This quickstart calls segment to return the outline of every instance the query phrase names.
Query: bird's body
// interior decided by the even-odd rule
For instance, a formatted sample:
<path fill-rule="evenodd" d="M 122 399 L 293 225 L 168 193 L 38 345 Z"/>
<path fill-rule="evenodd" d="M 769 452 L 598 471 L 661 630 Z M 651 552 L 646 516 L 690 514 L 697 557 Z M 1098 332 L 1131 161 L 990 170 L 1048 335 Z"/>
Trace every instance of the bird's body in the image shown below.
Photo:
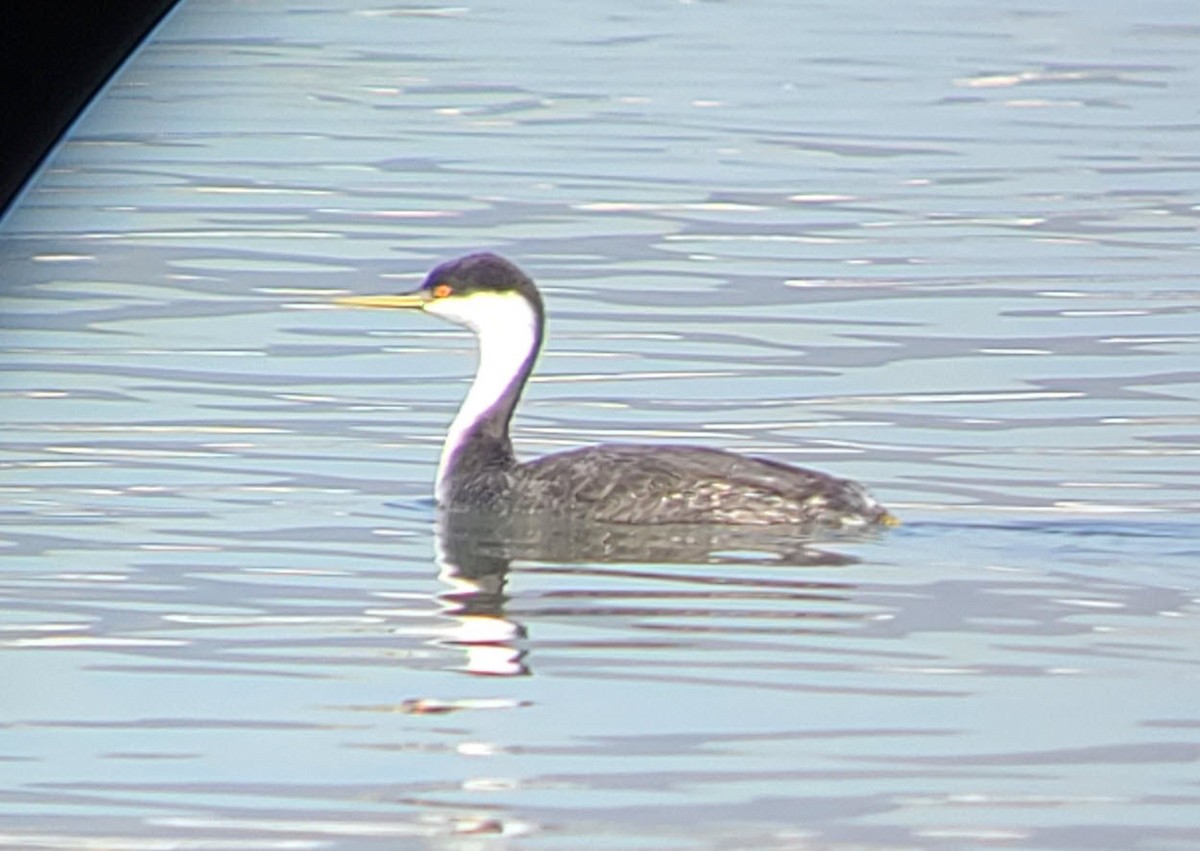
<path fill-rule="evenodd" d="M 539 514 L 621 524 L 708 524 L 846 528 L 895 524 L 895 519 L 860 484 L 815 471 L 717 449 L 669 445 L 619 444 L 586 447 L 522 462 L 516 458 L 509 434 L 510 419 L 541 347 L 544 317 L 541 297 L 532 281 L 511 263 L 493 254 L 474 254 L 434 268 L 418 292 L 399 296 L 353 297 L 341 301 L 361 306 L 419 308 L 473 329 L 481 347 L 476 378 L 450 428 L 439 466 L 435 496 L 443 510 Z"/>
<path fill-rule="evenodd" d="M 663 445 L 617 444 L 585 447 L 511 465 L 480 469 L 452 479 L 448 506 L 511 506 L 523 511 L 565 515 L 604 522 L 643 524 L 683 524 L 700 522 L 735 525 L 859 525 L 880 520 L 884 511 L 864 489 L 851 482 L 773 461 L 710 448 Z"/>

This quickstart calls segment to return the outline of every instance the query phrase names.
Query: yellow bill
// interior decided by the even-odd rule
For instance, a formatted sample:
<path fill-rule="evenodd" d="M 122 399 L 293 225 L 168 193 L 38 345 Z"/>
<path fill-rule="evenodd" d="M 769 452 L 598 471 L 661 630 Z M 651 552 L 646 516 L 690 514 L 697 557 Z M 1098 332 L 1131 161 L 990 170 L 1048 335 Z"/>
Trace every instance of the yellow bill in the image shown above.
<path fill-rule="evenodd" d="M 392 295 L 358 296 L 341 297 L 335 300 L 336 304 L 345 306 L 369 308 L 381 308 L 422 309 L 429 300 L 422 290 L 417 292 Z"/>

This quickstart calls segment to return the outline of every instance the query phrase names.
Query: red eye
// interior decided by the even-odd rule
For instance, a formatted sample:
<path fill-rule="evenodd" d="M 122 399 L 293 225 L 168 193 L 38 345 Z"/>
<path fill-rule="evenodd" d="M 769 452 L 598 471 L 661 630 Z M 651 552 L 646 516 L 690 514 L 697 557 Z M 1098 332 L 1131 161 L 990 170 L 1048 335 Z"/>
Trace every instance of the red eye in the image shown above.
<path fill-rule="evenodd" d="M 443 283 L 439 283 L 432 288 L 432 295 L 438 299 L 445 298 L 453 294 L 453 289 L 450 285 Z"/>

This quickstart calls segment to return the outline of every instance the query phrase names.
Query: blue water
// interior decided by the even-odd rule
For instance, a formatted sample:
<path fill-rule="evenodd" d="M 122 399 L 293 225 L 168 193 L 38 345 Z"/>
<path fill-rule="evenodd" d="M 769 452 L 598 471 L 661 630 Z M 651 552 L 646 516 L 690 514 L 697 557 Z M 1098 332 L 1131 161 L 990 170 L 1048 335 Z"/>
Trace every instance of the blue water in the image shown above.
<path fill-rule="evenodd" d="M 1162 0 L 1130 5 L 678 3 L 399 5 L 279 1 L 183 4 L 94 105 L 16 211 L 1 223 L 0 448 L 0 849 L 687 848 L 1190 848 L 1200 845 L 1200 528 L 1195 521 L 1200 477 L 1197 90 L 1200 80 L 1200 7 Z M 469 336 L 428 316 L 334 309 L 335 295 L 410 289 L 438 261 L 480 248 L 508 254 L 541 282 L 551 320 L 548 343 L 514 427 L 524 456 L 610 439 L 710 444 L 835 471 L 866 483 L 906 523 L 878 537 L 801 542 L 692 533 L 685 540 L 611 536 L 480 546 L 438 526 L 429 493 L 442 437 L 474 369 Z"/>

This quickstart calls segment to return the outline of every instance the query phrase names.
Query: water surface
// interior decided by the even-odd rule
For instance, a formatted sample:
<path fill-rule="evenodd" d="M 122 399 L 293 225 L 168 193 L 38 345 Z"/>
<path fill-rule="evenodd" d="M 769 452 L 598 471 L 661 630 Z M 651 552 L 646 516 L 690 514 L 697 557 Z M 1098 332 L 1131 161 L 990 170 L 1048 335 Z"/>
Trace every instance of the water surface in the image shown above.
<path fill-rule="evenodd" d="M 514 846 L 599 848 L 1188 848 L 1200 844 L 1197 481 L 1200 477 L 1197 92 L 1200 11 L 1173 1 L 1106 5 L 601 3 L 564 14 L 547 4 L 391 5 L 279 2 L 183 4 L 95 105 L 0 232 L 3 558 L 0 574 L 0 848 L 287 849 Z M 470 338 L 430 317 L 330 309 L 333 295 L 409 289 L 436 261 L 479 248 L 511 255 L 542 283 L 551 317 L 549 344 L 515 426 L 519 452 L 530 455 L 607 439 L 710 444 L 833 470 L 867 483 L 906 523 L 883 537 L 802 542 L 693 535 L 680 541 L 588 537 L 554 546 L 501 546 L 438 527 L 429 494 L 441 438 L 473 370 Z"/>

